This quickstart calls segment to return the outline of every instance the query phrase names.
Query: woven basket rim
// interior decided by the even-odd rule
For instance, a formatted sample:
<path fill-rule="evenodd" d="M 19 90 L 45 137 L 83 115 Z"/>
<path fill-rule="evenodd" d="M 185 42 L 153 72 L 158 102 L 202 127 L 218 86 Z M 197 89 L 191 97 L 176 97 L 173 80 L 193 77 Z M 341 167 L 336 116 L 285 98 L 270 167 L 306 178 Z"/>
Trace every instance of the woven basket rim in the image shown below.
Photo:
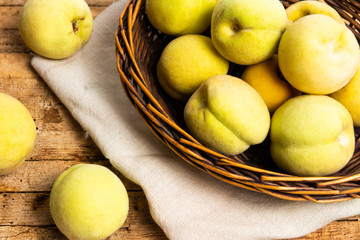
<path fill-rule="evenodd" d="M 145 0 L 129 0 L 119 18 L 119 24 L 115 34 L 117 67 L 124 92 L 141 117 L 156 137 L 173 151 L 181 158 L 193 166 L 208 173 L 216 178 L 233 185 L 246 189 L 267 194 L 278 198 L 295 201 L 312 201 L 318 203 L 324 203 L 345 201 L 360 197 L 360 170 L 357 166 L 360 160 L 360 142 L 359 135 L 360 129 L 356 127 L 356 149 L 353 157 L 346 167 L 351 173 L 320 177 L 302 177 L 290 175 L 279 171 L 248 164 L 246 160 L 252 157 L 251 151 L 237 156 L 226 156 L 202 145 L 187 132 L 186 128 L 173 119 L 167 105 L 168 99 L 163 96 L 156 95 L 159 90 L 152 79 L 154 69 L 149 66 L 154 64 L 156 49 L 161 49 L 173 38 L 160 33 L 149 24 L 144 9 Z M 360 10 L 360 4 L 354 0 L 343 1 L 337 0 L 324 1 L 338 11 L 359 41 L 360 18 L 358 14 Z M 297 0 L 281 1 L 286 8 Z"/>

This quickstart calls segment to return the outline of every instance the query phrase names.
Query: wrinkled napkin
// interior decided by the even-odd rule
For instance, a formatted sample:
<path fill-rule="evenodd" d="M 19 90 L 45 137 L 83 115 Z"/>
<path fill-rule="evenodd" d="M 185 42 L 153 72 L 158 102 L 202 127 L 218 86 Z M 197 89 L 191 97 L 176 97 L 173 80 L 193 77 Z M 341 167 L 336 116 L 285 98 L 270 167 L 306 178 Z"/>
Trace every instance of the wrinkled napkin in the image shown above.
<path fill-rule="evenodd" d="M 296 202 L 279 199 L 263 194 L 242 189 L 223 182 L 193 167 L 178 157 L 155 137 L 145 124 L 124 94 L 116 66 L 115 45 L 114 35 L 117 27 L 119 17 L 127 1 L 121 0 L 112 4 L 95 18 L 93 34 L 88 44 L 72 57 L 64 60 L 50 60 L 37 56 L 33 57 L 31 63 L 33 67 L 91 137 L 111 164 L 126 177 L 142 187 L 149 203 L 151 215 L 169 239 L 180 240 L 271 239 L 292 238 L 308 234 L 337 219 L 360 214 L 360 200 L 352 200 L 344 202 L 327 204 L 318 204 L 310 202 Z"/>

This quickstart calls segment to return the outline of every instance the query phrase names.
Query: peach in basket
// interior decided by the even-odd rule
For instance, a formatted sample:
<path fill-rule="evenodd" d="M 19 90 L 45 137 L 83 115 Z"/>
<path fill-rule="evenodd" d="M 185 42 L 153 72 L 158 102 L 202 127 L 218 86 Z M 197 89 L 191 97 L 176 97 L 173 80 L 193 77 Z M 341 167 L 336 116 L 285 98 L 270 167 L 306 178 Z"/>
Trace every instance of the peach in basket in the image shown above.
<path fill-rule="evenodd" d="M 270 156 L 270 141 L 268 137 L 260 144 L 251 146 L 248 150 L 240 154 L 232 156 L 223 154 L 201 144 L 189 131 L 185 124 L 183 112 L 185 104 L 170 97 L 160 86 L 156 74 L 156 65 L 164 48 L 174 37 L 160 32 L 152 26 L 147 17 L 145 10 L 145 0 L 130 0 L 119 18 L 119 25 L 115 35 L 117 63 L 120 79 L 123 89 L 129 100 L 138 111 L 140 116 L 156 136 L 182 159 L 195 167 L 225 182 L 239 187 L 284 199 L 296 201 L 311 201 L 320 203 L 344 201 L 360 197 L 360 167 L 359 163 L 360 151 L 359 129 L 355 128 L 354 137 L 356 142 L 353 156 L 343 169 L 331 175 L 318 177 L 305 177 L 289 174 L 278 168 Z M 360 8 L 355 3 L 346 1 L 326 1 L 335 8 L 344 19 L 348 28 L 353 32 L 357 39 L 360 39 L 358 31 L 360 26 L 355 19 L 359 19 Z M 245 66 L 230 64 L 228 75 L 241 76 Z M 285 8 L 298 1 L 280 1 Z"/>

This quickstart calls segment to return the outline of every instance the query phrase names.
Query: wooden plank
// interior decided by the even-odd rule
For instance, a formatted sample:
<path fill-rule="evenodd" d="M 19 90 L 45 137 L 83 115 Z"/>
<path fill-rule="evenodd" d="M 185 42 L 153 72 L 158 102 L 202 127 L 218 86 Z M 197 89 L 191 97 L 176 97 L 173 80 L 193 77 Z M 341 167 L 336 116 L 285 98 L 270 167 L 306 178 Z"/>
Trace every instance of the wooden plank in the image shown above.
<path fill-rule="evenodd" d="M 42 192 L 51 191 L 52 186 L 58 176 L 64 171 L 70 167 L 76 164 L 87 163 L 100 165 L 106 167 L 112 171 L 121 179 L 125 186 L 128 191 L 139 191 L 142 189 L 140 187 L 126 178 L 110 164 L 110 162 L 104 158 L 105 159 L 100 160 L 83 162 L 85 161 L 73 161 L 55 160 L 31 161 L 27 160 L 15 171 L 7 175 L 0 176 L 0 193 L 13 192 Z"/>
<path fill-rule="evenodd" d="M 1 239 L 15 240 L 18 239 L 34 239 L 39 240 L 43 239 L 62 240 L 66 240 L 66 238 L 60 232 L 56 227 L 55 225 L 50 225 L 52 226 L 42 226 L 38 227 L 26 226 L 0 226 L 0 233 Z"/>
<path fill-rule="evenodd" d="M 2 83 L 5 81 L 1 81 L 0 85 L 1 84 L 8 84 L 8 86 L 14 84 L 15 86 L 16 82 L 12 81 L 13 78 L 34 78 L 38 76 L 36 72 L 32 69 L 31 64 L 30 66 L 31 55 L 26 53 L 0 53 L 0 78 L 10 78 L 8 82 L 6 83 Z M 19 88 L 23 90 L 27 87 L 25 86 L 16 85 L 16 87 L 21 87 Z"/>
<path fill-rule="evenodd" d="M 86 0 L 89 6 L 107 6 L 116 1 L 117 0 Z M 0 6 L 21 6 L 25 4 L 26 0 L 0 0 Z"/>
<path fill-rule="evenodd" d="M 20 6 L 12 7 L 14 6 L 1 6 L 0 11 L 0 29 L 17 29 L 18 23 L 18 19 L 19 13 L 22 7 Z"/>
<path fill-rule="evenodd" d="M 22 39 L 18 30 L 16 29 L 0 29 L 0 53 L 8 52 L 23 53 L 30 53 L 29 47 L 25 46 L 25 45 Z"/>
<path fill-rule="evenodd" d="M 22 6 L 1 6 L 0 9 L 0 29 L 18 29 L 19 14 L 22 8 Z M 105 6 L 93 6 L 90 8 L 94 18 L 107 7 Z M 120 17 L 120 12 L 119 15 Z"/>
<path fill-rule="evenodd" d="M 14 240 L 22 239 L 41 240 L 47 239 L 56 240 L 66 240 L 67 238 L 63 235 L 60 232 L 54 225 L 49 226 L 36 227 L 22 226 L 0 226 L 0 233 L 1 239 Z M 161 231 L 158 227 L 155 229 L 142 228 L 136 229 L 123 227 L 121 228 L 106 240 L 166 240 L 167 238 L 163 235 Z"/>
<path fill-rule="evenodd" d="M 0 207 L 4 211 L 0 211 L 0 225 L 5 226 L 47 226 L 54 225 L 49 208 L 49 204 L 50 192 L 34 193 L 31 192 L 27 193 L 4 193 L 0 194 Z M 126 221 L 122 227 L 128 227 L 134 223 L 139 222 L 145 225 L 149 222 L 152 223 L 150 216 L 146 216 L 149 212 L 149 208 L 146 201 L 140 200 L 145 198 L 143 192 L 137 191 L 129 191 L 129 206 L 131 210 Z M 14 214 L 7 214 L 10 212 Z"/>
<path fill-rule="evenodd" d="M 1 227 L 0 225 L 0 235 L 10 240 L 17 239 L 28 239 L 39 240 L 44 239 L 63 240 L 67 239 L 57 230 L 56 226 L 35 227 L 21 226 L 15 226 L 13 227 L 9 226 Z M 333 240 L 358 239 L 360 232 L 359 230 L 353 231 L 353 229 L 357 229 L 359 224 L 355 222 L 350 222 L 345 225 L 337 222 L 334 222 L 320 230 L 301 238 L 290 239 L 293 240 L 310 240 L 314 239 L 319 240 Z M 160 233 L 153 231 L 155 233 L 150 233 L 146 231 L 141 232 L 141 228 L 139 232 L 130 231 L 126 228 L 122 228 L 113 235 L 107 240 L 140 240 L 138 239 L 147 240 L 162 240 L 168 239 Z"/>
<path fill-rule="evenodd" d="M 45 192 L 43 193 L 4 193 L 0 195 L 0 208 L 3 208 L 0 212 L 0 234 L 1 238 L 5 237 L 17 237 L 21 235 L 22 239 L 27 239 L 26 236 L 36 236 L 45 239 L 48 234 L 50 240 L 54 237 L 61 237 L 61 235 L 54 225 L 49 208 L 49 202 L 50 192 Z M 115 236 L 121 236 L 125 239 L 145 239 L 154 236 L 158 239 L 162 239 L 155 236 L 163 236 L 161 229 L 154 223 L 149 213 L 149 207 L 144 199 L 145 198 L 142 192 L 137 191 L 135 192 L 129 192 L 130 208 L 129 214 L 125 222 L 121 228 L 113 237 L 113 239 L 120 239 Z M 136 235 L 132 238 L 131 237 L 132 233 Z"/>
<path fill-rule="evenodd" d="M 22 192 L 24 193 L 15 192 L 13 193 L 0 193 L 0 208 L 2 209 L 0 212 L 0 225 L 7 225 L 42 226 L 46 226 L 54 224 L 49 209 L 49 204 L 50 192 Z M 128 227 L 132 223 L 140 221 L 141 222 L 145 222 L 152 218 L 149 216 L 145 216 L 149 211 L 147 203 L 142 199 L 146 199 L 142 191 L 128 191 L 129 199 L 129 204 L 131 209 L 130 214 L 128 217 L 128 221 L 124 224 L 124 227 Z M 141 216 L 135 214 L 139 212 Z M 144 217 L 144 221 L 140 219 Z M 144 212 L 144 214 L 140 213 Z"/>
<path fill-rule="evenodd" d="M 312 239 L 321 240 L 332 240 L 359 239 L 360 233 L 360 225 L 358 220 L 356 221 L 337 221 L 333 222 L 322 228 L 312 233 L 302 237 L 293 239 L 291 240 L 308 240 Z"/>

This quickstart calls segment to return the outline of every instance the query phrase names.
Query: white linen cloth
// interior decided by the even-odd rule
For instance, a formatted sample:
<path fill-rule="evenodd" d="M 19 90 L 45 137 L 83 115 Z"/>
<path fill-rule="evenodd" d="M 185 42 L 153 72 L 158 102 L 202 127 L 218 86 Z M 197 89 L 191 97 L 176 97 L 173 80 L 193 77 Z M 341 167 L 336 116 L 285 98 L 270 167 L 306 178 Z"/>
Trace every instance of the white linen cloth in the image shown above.
<path fill-rule="evenodd" d="M 104 155 L 122 174 L 142 187 L 148 200 L 152 217 L 163 230 L 169 239 L 177 240 L 270 239 L 291 238 L 305 235 L 337 219 L 360 214 L 360 200 L 354 200 L 338 203 L 322 204 L 288 201 L 232 186 L 217 179 L 193 167 L 175 155 L 153 135 L 126 97 L 123 91 L 116 66 L 114 35 L 118 24 L 118 19 L 127 1 L 121 0 L 112 4 L 95 18 L 93 34 L 89 43 L 73 56 L 65 60 L 50 60 L 34 55 L 31 64 L 81 125 L 94 140 Z"/>

